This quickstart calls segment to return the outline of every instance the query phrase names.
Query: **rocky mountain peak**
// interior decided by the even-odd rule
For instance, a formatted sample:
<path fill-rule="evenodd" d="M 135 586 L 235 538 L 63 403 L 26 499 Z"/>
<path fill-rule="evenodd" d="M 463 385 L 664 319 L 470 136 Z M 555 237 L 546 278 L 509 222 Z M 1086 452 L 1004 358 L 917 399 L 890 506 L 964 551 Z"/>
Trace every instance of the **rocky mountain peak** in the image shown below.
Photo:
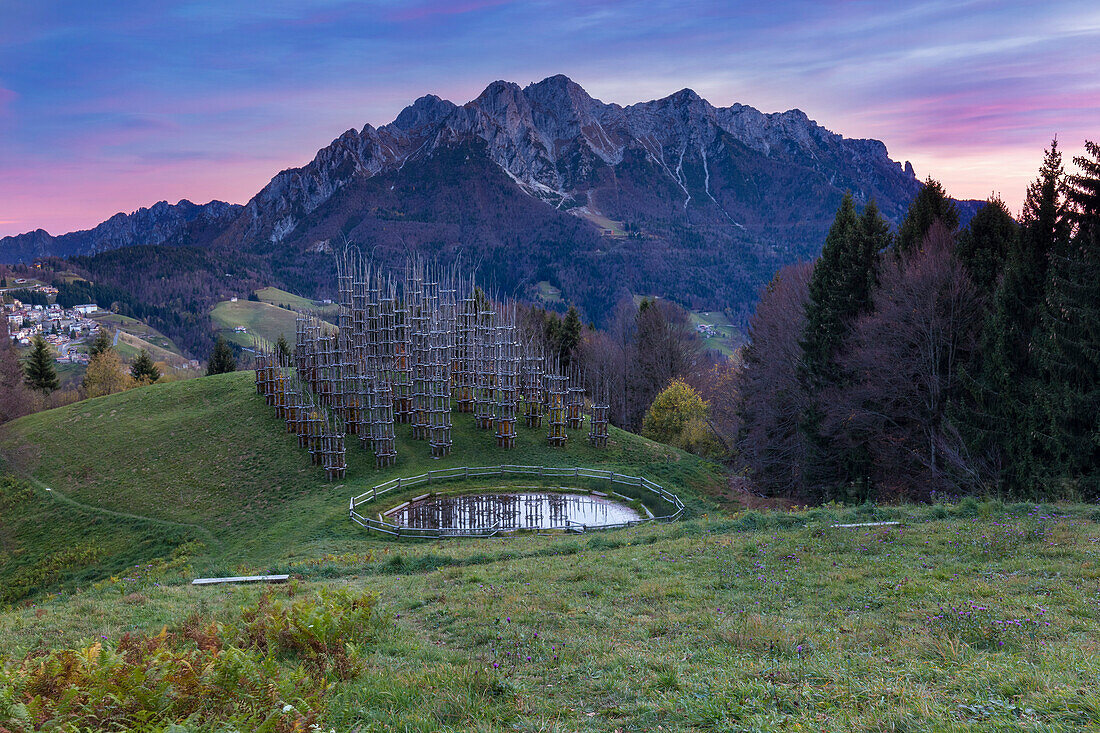
<path fill-rule="evenodd" d="M 417 99 L 414 103 L 403 110 L 389 127 L 405 132 L 422 127 L 438 124 L 456 109 L 456 105 L 433 94 L 428 94 Z"/>

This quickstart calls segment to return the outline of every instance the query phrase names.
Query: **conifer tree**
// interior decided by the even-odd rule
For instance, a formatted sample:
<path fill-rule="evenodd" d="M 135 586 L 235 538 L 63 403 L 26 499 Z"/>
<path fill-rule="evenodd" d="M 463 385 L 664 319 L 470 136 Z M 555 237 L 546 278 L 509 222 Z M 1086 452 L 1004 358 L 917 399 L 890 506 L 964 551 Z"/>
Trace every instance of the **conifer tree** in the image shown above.
<path fill-rule="evenodd" d="M 980 361 L 968 367 L 964 380 L 967 395 L 959 422 L 972 454 L 988 464 L 989 476 L 1000 488 L 1016 495 L 1028 494 L 1042 459 L 1037 452 L 1039 429 L 1034 398 L 1039 372 L 1035 348 L 1050 256 L 1068 239 L 1068 221 L 1062 195 L 1064 174 L 1061 155 L 1055 139 L 1046 151 L 1038 177 L 1029 185 L 1022 211 L 1018 234 L 1010 244 L 1003 275 L 996 289 L 980 342 Z"/>
<path fill-rule="evenodd" d="M 1080 171 L 1067 179 L 1066 194 L 1073 231 L 1070 239 L 1051 256 L 1047 292 L 1041 316 L 1042 337 L 1039 343 L 1039 360 L 1042 372 L 1038 398 L 1040 409 L 1039 434 L 1043 436 L 1053 476 L 1075 483 L 1088 499 L 1094 499 L 1100 491 L 1100 145 L 1086 141 L 1086 154 L 1073 159 Z"/>
<path fill-rule="evenodd" d="M 223 337 L 219 336 L 208 362 L 207 373 L 208 376 L 236 371 L 237 365 L 231 349 Z"/>
<path fill-rule="evenodd" d="M 803 354 L 800 377 L 808 396 L 808 408 L 802 419 L 802 429 L 806 432 L 809 449 L 806 471 L 807 481 L 819 491 L 829 491 L 840 483 L 862 480 L 864 460 L 861 456 L 837 453 L 830 445 L 831 441 L 821 433 L 821 401 L 824 393 L 843 384 L 845 377 L 838 365 L 836 358 L 855 319 L 871 308 L 875 286 L 879 255 L 890 243 L 889 226 L 882 218 L 873 202 L 869 203 L 858 219 L 851 194 L 845 194 L 810 280 L 804 336 L 801 343 Z"/>
<path fill-rule="evenodd" d="M 113 348 L 113 339 L 106 326 L 100 326 L 92 343 L 89 349 L 89 359 L 93 358 L 109 349 Z"/>
<path fill-rule="evenodd" d="M 559 334 L 559 352 L 562 366 L 568 366 L 573 353 L 580 341 L 582 326 L 579 313 L 574 306 L 571 306 L 562 322 Z"/>
<path fill-rule="evenodd" d="M 840 344 L 845 332 L 845 322 L 856 312 L 851 292 L 843 288 L 843 283 L 852 278 L 852 252 L 858 227 L 858 219 L 851 193 L 846 193 L 843 199 L 829 231 L 820 256 L 815 264 L 810 283 L 810 299 L 806 307 L 807 321 L 802 343 L 804 368 L 810 382 L 820 382 L 832 372 L 832 358 Z"/>
<path fill-rule="evenodd" d="M 276 342 L 275 347 L 276 354 L 283 363 L 289 363 L 291 356 L 291 350 L 287 341 L 284 335 L 280 334 Z"/>
<path fill-rule="evenodd" d="M 897 237 L 897 253 L 900 257 L 919 248 L 935 220 L 940 220 L 949 231 L 954 232 L 959 228 L 959 215 L 955 203 L 949 199 L 940 183 L 929 177 L 913 200 L 899 229 Z"/>
<path fill-rule="evenodd" d="M 1015 242 L 1018 226 L 1002 200 L 993 195 L 960 233 L 955 255 L 967 270 L 972 281 L 981 295 L 990 298 L 995 291 L 1009 252 Z"/>
<path fill-rule="evenodd" d="M 161 375 L 159 370 L 146 349 L 142 349 L 142 351 L 132 364 L 130 371 L 131 378 L 136 382 L 147 384 L 151 384 L 157 381 Z"/>
<path fill-rule="evenodd" d="M 47 394 L 59 388 L 59 380 L 54 364 L 54 358 L 48 344 L 40 334 L 34 338 L 30 352 L 23 364 L 24 382 L 30 388 Z"/>

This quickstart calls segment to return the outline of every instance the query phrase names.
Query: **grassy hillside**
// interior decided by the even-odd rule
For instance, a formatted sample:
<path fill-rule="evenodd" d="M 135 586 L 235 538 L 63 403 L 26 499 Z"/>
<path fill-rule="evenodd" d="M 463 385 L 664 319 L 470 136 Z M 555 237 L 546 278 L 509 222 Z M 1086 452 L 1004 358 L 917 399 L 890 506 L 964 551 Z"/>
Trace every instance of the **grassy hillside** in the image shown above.
<path fill-rule="evenodd" d="M 358 446 L 349 451 L 349 476 L 330 486 L 251 388 L 251 373 L 239 373 L 142 388 L 37 414 L 0 427 L 0 455 L 17 478 L 0 480 L 0 632 L 0 726 L 17 732 L 56 723 L 78 728 L 223 729 L 409 731 L 1083 730 L 1100 721 L 1100 509 L 1090 506 L 1009 505 L 968 499 L 958 505 L 829 507 L 781 513 L 726 513 L 707 497 L 725 486 L 718 466 L 617 430 L 607 452 L 576 442 L 564 451 L 546 448 L 541 433 L 521 428 L 518 449 L 504 453 L 464 415 L 456 415 L 454 457 L 438 462 L 399 429 L 399 465 L 381 472 Z M 684 496 L 692 510 L 687 521 L 574 537 L 529 535 L 465 541 L 395 542 L 368 535 L 345 518 L 347 496 L 387 477 L 451 465 L 500 463 L 603 465 L 649 476 Z M 193 576 L 258 572 L 291 572 L 297 581 L 279 588 L 190 586 Z M 900 525 L 839 527 L 833 525 L 889 520 Z M 33 585 L 35 602 L 8 606 Z"/>
<path fill-rule="evenodd" d="M 148 520 L 124 514 L 99 511 L 68 500 L 62 495 L 57 496 L 32 482 L 1 476 L 0 481 L 0 607 L 38 593 L 44 588 L 70 588 L 127 570 L 155 558 L 167 558 L 197 536 L 195 528 Z"/>
<path fill-rule="evenodd" d="M 291 728 L 287 716 L 306 714 L 336 730 L 722 731 L 1085 730 L 1100 720 L 1100 606 L 1100 540 L 1095 509 L 967 503 L 954 507 L 843 510 L 835 508 L 783 514 L 701 519 L 577 538 L 534 537 L 423 544 L 385 543 L 347 553 L 321 553 L 289 563 L 302 580 L 263 599 L 256 587 L 192 588 L 185 570 L 159 569 L 0 614 L 0 644 L 10 665 L 37 646 L 86 649 L 93 639 L 105 650 L 116 649 L 124 632 L 174 641 L 182 649 L 239 647 L 236 676 L 247 675 L 258 624 L 272 628 L 288 609 L 305 619 L 331 618 L 322 629 L 338 629 L 352 602 L 330 595 L 337 587 L 378 601 L 372 618 L 330 650 L 313 688 L 331 690 L 318 698 L 275 698 L 259 714 Z M 264 674 L 281 687 L 305 658 L 290 648 L 272 657 L 279 662 Z M 233 720 L 241 730 L 258 727 L 247 710 L 217 710 L 192 721 Z M 8 678 L 13 700 L 31 700 L 32 664 Z M 102 706 L 87 704 L 68 718 L 84 725 L 103 721 Z M 834 528 L 832 523 L 902 518 L 901 527 Z M 91 674 L 73 688 L 101 701 L 101 686 Z M 95 672 L 113 659 L 105 653 L 76 655 Z M 151 678 L 167 661 L 137 656 Z M 340 662 L 354 671 L 344 677 L 334 671 Z M 106 689 L 125 690 L 131 675 Z M 353 659 L 340 656 L 350 638 Z"/>
<path fill-rule="evenodd" d="M 254 346 L 255 336 L 274 343 L 282 334 L 291 344 L 295 339 L 297 314 L 293 311 L 263 302 L 241 300 L 219 302 L 210 313 L 211 318 L 221 331 L 226 340 L 248 347 Z M 246 332 L 235 332 L 236 327 L 245 327 Z"/>
<path fill-rule="evenodd" d="M 431 459 L 427 442 L 411 440 L 411 426 L 397 425 L 397 465 L 385 470 L 375 470 L 373 456 L 352 440 L 348 452 L 349 471 L 345 481 L 330 485 L 297 443 L 253 389 L 251 371 L 140 388 L 26 417 L 0 428 L 0 452 L 15 470 L 77 501 L 100 508 L 171 522 L 199 525 L 208 535 L 210 562 L 268 564 L 318 547 L 344 551 L 370 539 L 346 517 L 347 498 L 394 476 L 419 474 L 427 469 L 466 465 L 494 465 L 504 462 L 531 465 L 597 465 L 645 475 L 684 495 L 694 508 L 704 512 L 708 504 L 697 497 L 720 493 L 725 483 L 716 465 L 642 438 L 615 430 L 608 450 L 596 450 L 579 436 L 563 451 L 546 446 L 544 431 L 520 427 L 515 450 L 499 450 L 491 433 L 474 429 L 471 415 L 455 415 L 454 455 L 442 460 Z"/>
<path fill-rule="evenodd" d="M 313 313 L 321 317 L 335 317 L 339 307 L 333 304 L 323 305 L 316 301 L 311 300 L 274 287 L 266 287 L 254 291 L 261 302 L 279 306 L 288 306 L 295 310 Z"/>
<path fill-rule="evenodd" d="M 120 332 L 118 348 L 125 350 L 127 346 L 134 347 L 135 356 L 142 348 L 147 348 L 156 360 L 173 360 L 178 361 L 183 359 L 182 355 L 177 346 L 168 338 L 148 324 L 140 320 L 114 313 L 107 313 L 93 316 L 94 320 L 107 325 Z M 130 355 L 123 353 L 124 358 Z"/>

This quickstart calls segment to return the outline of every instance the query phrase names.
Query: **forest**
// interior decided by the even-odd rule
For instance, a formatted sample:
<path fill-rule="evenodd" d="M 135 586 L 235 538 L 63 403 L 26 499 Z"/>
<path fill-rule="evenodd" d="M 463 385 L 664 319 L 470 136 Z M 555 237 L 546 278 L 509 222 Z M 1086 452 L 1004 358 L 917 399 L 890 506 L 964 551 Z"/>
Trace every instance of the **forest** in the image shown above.
<path fill-rule="evenodd" d="M 1090 141 L 1067 173 L 1056 139 L 1046 151 L 1042 167 L 1029 189 L 1018 221 L 995 196 L 960 230 L 956 208 L 939 184 L 929 179 L 895 234 L 870 203 L 859 212 L 850 196 L 843 199 L 818 260 L 781 269 L 765 289 L 750 323 L 750 340 L 733 383 L 736 403 L 735 462 L 759 493 L 818 502 L 904 500 L 931 501 L 975 493 L 1025 499 L 1100 499 L 1100 147 Z"/>

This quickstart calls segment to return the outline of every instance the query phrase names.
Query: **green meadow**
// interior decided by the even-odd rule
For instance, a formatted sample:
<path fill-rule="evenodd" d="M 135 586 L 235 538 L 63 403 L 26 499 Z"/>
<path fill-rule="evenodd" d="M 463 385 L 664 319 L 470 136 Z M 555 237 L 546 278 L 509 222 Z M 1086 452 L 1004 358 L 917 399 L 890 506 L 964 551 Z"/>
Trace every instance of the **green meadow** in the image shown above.
<path fill-rule="evenodd" d="M 520 429 L 519 447 L 503 457 L 490 436 L 455 414 L 455 456 L 433 462 L 424 444 L 399 431 L 399 465 L 381 472 L 358 446 L 350 446 L 347 480 L 330 485 L 251 387 L 251 373 L 239 373 L 141 388 L 23 418 L 0 429 L 6 477 L 0 484 L 0 640 L 0 726 L 13 731 L 45 729 L 458 731 L 1087 730 L 1100 721 L 1100 510 L 1091 506 L 964 501 L 955 505 L 822 507 L 783 512 L 743 511 L 727 502 L 723 467 L 617 430 L 607 452 L 575 439 L 565 451 L 550 450 L 539 432 Z M 347 496 L 394 476 L 454 465 L 491 465 L 507 463 L 602 466 L 649 477 L 681 495 L 689 509 L 684 521 L 580 535 L 522 535 L 481 540 L 394 541 L 367 533 L 347 519 Z M 192 577 L 281 571 L 294 577 L 287 585 L 193 587 Z"/>

